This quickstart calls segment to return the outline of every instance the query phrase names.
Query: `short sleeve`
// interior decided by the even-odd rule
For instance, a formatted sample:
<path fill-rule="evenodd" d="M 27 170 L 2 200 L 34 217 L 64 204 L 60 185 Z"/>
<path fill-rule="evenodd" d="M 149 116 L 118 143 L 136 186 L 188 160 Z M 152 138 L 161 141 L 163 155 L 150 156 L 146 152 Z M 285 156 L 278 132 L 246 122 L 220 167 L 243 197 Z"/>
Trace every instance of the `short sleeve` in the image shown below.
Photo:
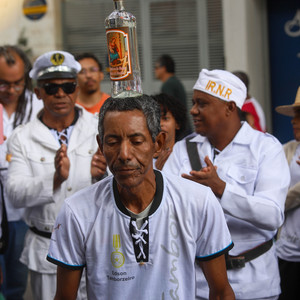
<path fill-rule="evenodd" d="M 83 234 L 79 223 L 76 219 L 74 215 L 67 202 L 65 202 L 56 220 L 54 228 L 52 233 L 49 251 L 47 256 L 47 260 L 55 264 L 66 268 L 73 269 L 80 269 L 85 266 L 84 251 L 84 234 Z"/>
<path fill-rule="evenodd" d="M 198 219 L 201 219 L 199 227 L 203 229 L 197 239 L 197 251 L 196 255 L 198 260 L 202 260 L 203 261 L 212 259 L 217 257 L 228 252 L 233 247 L 233 243 L 231 237 L 225 218 L 222 208 L 220 204 L 214 195 L 210 190 L 207 194 L 207 200 L 204 209 L 203 217 Z"/>

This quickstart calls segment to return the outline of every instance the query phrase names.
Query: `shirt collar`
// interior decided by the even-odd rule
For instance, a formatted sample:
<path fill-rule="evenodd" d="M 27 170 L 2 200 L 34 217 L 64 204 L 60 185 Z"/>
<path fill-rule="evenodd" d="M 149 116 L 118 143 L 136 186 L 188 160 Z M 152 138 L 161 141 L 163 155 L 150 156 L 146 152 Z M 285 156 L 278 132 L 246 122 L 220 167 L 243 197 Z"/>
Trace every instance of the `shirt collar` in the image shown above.
<path fill-rule="evenodd" d="M 253 130 L 248 123 L 244 121 L 241 121 L 242 125 L 233 140 L 234 143 L 247 145 L 250 144 L 251 139 L 253 132 L 254 128 Z M 190 142 L 203 143 L 206 141 L 208 141 L 206 137 L 202 136 L 199 134 L 195 135 L 190 141 Z"/>

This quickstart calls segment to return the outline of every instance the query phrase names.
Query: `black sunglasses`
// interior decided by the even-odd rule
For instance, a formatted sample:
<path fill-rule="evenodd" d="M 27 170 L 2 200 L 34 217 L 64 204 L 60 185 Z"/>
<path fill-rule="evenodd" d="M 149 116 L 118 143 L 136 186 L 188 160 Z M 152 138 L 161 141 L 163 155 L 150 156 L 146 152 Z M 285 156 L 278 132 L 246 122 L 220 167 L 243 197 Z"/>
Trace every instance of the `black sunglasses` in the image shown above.
<path fill-rule="evenodd" d="M 70 94 L 74 93 L 76 88 L 77 84 L 76 82 L 67 82 L 62 84 L 50 83 L 46 83 L 40 86 L 45 90 L 45 92 L 49 95 L 55 95 L 58 91 L 60 87 L 66 94 Z"/>

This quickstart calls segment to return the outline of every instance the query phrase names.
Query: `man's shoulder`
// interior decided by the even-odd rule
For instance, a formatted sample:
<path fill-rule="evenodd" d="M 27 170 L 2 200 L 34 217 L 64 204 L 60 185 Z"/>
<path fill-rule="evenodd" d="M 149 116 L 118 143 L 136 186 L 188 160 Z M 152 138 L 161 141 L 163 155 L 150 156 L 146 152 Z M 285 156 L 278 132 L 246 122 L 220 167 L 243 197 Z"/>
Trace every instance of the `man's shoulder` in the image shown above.
<path fill-rule="evenodd" d="M 182 139 L 176 142 L 173 149 L 185 149 L 186 151 L 186 147 L 187 143 L 203 143 L 205 139 L 206 138 L 202 136 L 194 132 L 193 132 Z"/>
<path fill-rule="evenodd" d="M 86 187 L 76 192 L 65 200 L 66 204 L 79 214 L 84 209 L 90 211 L 95 207 L 100 205 L 104 202 L 110 201 L 112 200 L 107 198 L 108 194 L 112 192 L 112 184 L 113 176 L 109 176 L 96 183 Z"/>
<path fill-rule="evenodd" d="M 88 123 L 98 124 L 98 116 L 89 112 L 86 110 L 81 106 L 76 104 L 76 109 L 78 109 L 80 111 L 79 120 L 82 120 L 85 124 Z M 97 125 L 96 128 L 97 130 Z"/>
<path fill-rule="evenodd" d="M 162 172 L 163 176 L 163 177 L 166 182 L 165 186 L 170 194 L 172 196 L 176 195 L 184 197 L 185 201 L 189 201 L 187 199 L 197 198 L 201 195 L 203 196 L 210 192 L 210 188 L 208 188 L 208 187 L 190 180 L 183 178 L 180 176 Z"/>
<path fill-rule="evenodd" d="M 245 121 L 236 137 L 236 141 L 240 141 L 245 143 L 247 144 L 259 146 L 260 145 L 269 145 L 269 146 L 273 145 L 277 145 L 281 147 L 283 146 L 281 144 L 276 137 L 269 133 L 262 132 L 254 129 L 250 127 L 250 125 L 246 122 Z"/>

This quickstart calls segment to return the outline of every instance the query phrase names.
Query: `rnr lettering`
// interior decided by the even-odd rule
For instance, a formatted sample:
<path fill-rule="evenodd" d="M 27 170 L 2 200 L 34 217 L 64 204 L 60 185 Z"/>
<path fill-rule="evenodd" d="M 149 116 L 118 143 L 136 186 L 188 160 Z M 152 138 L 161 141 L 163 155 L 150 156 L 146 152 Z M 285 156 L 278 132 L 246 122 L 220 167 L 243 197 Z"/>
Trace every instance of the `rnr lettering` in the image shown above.
<path fill-rule="evenodd" d="M 176 241 L 179 235 L 176 221 L 175 217 L 171 212 L 170 214 L 170 218 L 175 221 L 170 222 L 169 230 L 171 234 L 172 239 L 170 243 L 170 249 L 168 249 L 163 245 L 161 245 L 161 248 L 169 255 L 173 256 L 172 263 L 172 267 L 170 271 L 171 278 L 168 280 L 175 285 L 175 289 L 170 289 L 169 292 L 170 297 L 175 300 L 179 300 L 178 293 L 179 286 L 179 282 L 176 276 L 177 267 L 176 266 L 178 259 L 180 255 L 179 251 L 179 247 Z M 162 293 L 162 299 L 164 299 L 164 293 Z"/>
<path fill-rule="evenodd" d="M 230 100 L 229 97 L 232 92 L 232 90 L 228 88 L 226 90 L 224 94 L 223 93 L 224 89 L 225 91 L 225 86 L 223 86 L 220 84 L 217 85 L 216 82 L 209 80 L 205 88 L 208 92 L 209 90 L 215 94 L 225 98 L 227 97 L 228 100 Z"/>

